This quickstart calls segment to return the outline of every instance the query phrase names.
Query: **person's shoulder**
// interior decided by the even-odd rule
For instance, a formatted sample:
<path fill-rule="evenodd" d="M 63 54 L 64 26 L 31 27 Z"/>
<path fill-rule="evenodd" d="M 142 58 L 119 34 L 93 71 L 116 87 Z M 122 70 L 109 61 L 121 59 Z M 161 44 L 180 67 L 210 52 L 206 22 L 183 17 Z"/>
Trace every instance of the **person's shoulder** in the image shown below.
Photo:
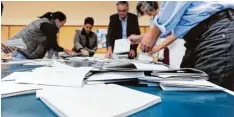
<path fill-rule="evenodd" d="M 95 35 L 93 36 L 97 37 L 97 34 L 96 33 L 92 31 L 92 33 L 91 31 L 92 35 Z"/>
<path fill-rule="evenodd" d="M 136 17 L 138 16 L 132 13 L 128 13 L 128 17 L 134 18 L 138 18 Z"/>
<path fill-rule="evenodd" d="M 75 31 L 76 33 L 77 34 L 81 34 L 82 30 L 79 29 Z"/>
<path fill-rule="evenodd" d="M 56 26 L 52 24 L 47 22 L 43 22 L 43 24 L 42 22 L 40 28 L 44 30 L 52 30 L 57 31 L 57 27 Z"/>
<path fill-rule="evenodd" d="M 113 19 L 118 18 L 118 14 L 112 14 L 110 17 L 110 19 Z"/>

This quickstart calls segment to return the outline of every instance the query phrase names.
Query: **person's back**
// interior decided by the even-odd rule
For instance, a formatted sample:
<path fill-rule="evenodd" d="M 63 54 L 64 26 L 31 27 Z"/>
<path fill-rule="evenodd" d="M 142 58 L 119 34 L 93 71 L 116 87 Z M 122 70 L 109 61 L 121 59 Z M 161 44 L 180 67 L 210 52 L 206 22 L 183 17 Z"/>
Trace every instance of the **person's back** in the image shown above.
<path fill-rule="evenodd" d="M 42 18 L 40 19 L 34 20 L 33 22 L 26 26 L 19 32 L 13 37 L 10 39 L 17 39 L 22 38 L 27 46 L 27 49 L 19 49 L 19 50 L 22 54 L 27 56 L 27 58 L 43 58 L 48 49 L 48 43 L 46 35 L 43 33 L 42 32 L 40 28 L 42 23 L 48 23 L 52 24 L 54 23 L 46 18 Z"/>

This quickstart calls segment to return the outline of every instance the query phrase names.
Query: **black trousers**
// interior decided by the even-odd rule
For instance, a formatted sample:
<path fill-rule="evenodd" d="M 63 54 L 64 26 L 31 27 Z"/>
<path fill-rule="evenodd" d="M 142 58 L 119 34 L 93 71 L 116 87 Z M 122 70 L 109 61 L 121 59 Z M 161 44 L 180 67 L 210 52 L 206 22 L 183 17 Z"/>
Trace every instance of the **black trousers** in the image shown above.
<path fill-rule="evenodd" d="M 210 81 L 221 86 L 234 91 L 234 14 L 233 9 L 226 9 L 217 13 L 216 13 L 205 20 L 192 29 L 190 31 L 184 38 L 186 42 L 185 44 L 186 50 L 184 57 L 181 64 L 181 68 L 195 68 L 201 70 L 205 72 L 209 75 L 209 81 Z"/>

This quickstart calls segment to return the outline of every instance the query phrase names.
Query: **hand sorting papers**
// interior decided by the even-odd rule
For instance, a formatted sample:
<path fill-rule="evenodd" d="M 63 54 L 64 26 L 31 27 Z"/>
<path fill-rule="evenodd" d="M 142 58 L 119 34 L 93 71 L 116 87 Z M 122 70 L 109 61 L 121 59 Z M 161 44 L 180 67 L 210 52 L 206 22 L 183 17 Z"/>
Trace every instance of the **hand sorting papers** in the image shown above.
<path fill-rule="evenodd" d="M 22 38 L 18 38 L 20 39 L 11 39 L 6 41 L 6 45 L 12 47 L 20 48 L 23 49 L 27 49 L 27 47 Z"/>
<path fill-rule="evenodd" d="M 113 53 L 115 54 L 128 53 L 130 50 L 130 41 L 127 39 L 117 39 L 116 41 L 115 39 L 115 44 Z"/>

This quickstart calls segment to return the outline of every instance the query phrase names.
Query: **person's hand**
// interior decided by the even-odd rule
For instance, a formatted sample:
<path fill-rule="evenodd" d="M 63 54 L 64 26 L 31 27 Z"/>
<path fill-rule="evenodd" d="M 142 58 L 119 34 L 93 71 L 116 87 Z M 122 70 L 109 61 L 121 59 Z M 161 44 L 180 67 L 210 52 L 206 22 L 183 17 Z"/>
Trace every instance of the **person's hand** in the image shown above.
<path fill-rule="evenodd" d="M 127 56 L 131 59 L 135 58 L 136 52 L 135 51 L 131 49 L 129 53 L 129 56 Z"/>
<path fill-rule="evenodd" d="M 64 50 L 64 52 L 65 52 L 69 55 L 73 56 L 77 54 L 77 53 L 71 50 Z"/>
<path fill-rule="evenodd" d="M 87 50 L 83 49 L 80 50 L 80 51 L 82 55 L 89 56 L 89 52 Z"/>
<path fill-rule="evenodd" d="M 17 49 L 18 48 L 6 46 L 4 43 L 1 43 L 1 47 L 4 53 L 9 54 L 7 53 L 11 53 Z"/>
<path fill-rule="evenodd" d="M 159 45 L 155 45 L 151 51 L 149 52 L 148 53 L 149 56 L 151 56 L 155 53 L 159 52 L 161 49 Z"/>
<path fill-rule="evenodd" d="M 141 37 L 142 36 L 133 34 L 128 37 L 128 38 L 133 46 L 134 43 L 135 44 L 139 44 L 141 41 Z"/>
<path fill-rule="evenodd" d="M 105 53 L 105 58 L 112 58 L 112 52 L 111 51 L 107 51 L 106 55 Z"/>
<path fill-rule="evenodd" d="M 142 52 L 147 52 L 151 51 L 154 45 L 155 45 L 155 41 L 157 40 L 154 40 L 152 35 L 150 33 L 146 33 L 143 38 L 141 42 L 141 48 Z"/>

